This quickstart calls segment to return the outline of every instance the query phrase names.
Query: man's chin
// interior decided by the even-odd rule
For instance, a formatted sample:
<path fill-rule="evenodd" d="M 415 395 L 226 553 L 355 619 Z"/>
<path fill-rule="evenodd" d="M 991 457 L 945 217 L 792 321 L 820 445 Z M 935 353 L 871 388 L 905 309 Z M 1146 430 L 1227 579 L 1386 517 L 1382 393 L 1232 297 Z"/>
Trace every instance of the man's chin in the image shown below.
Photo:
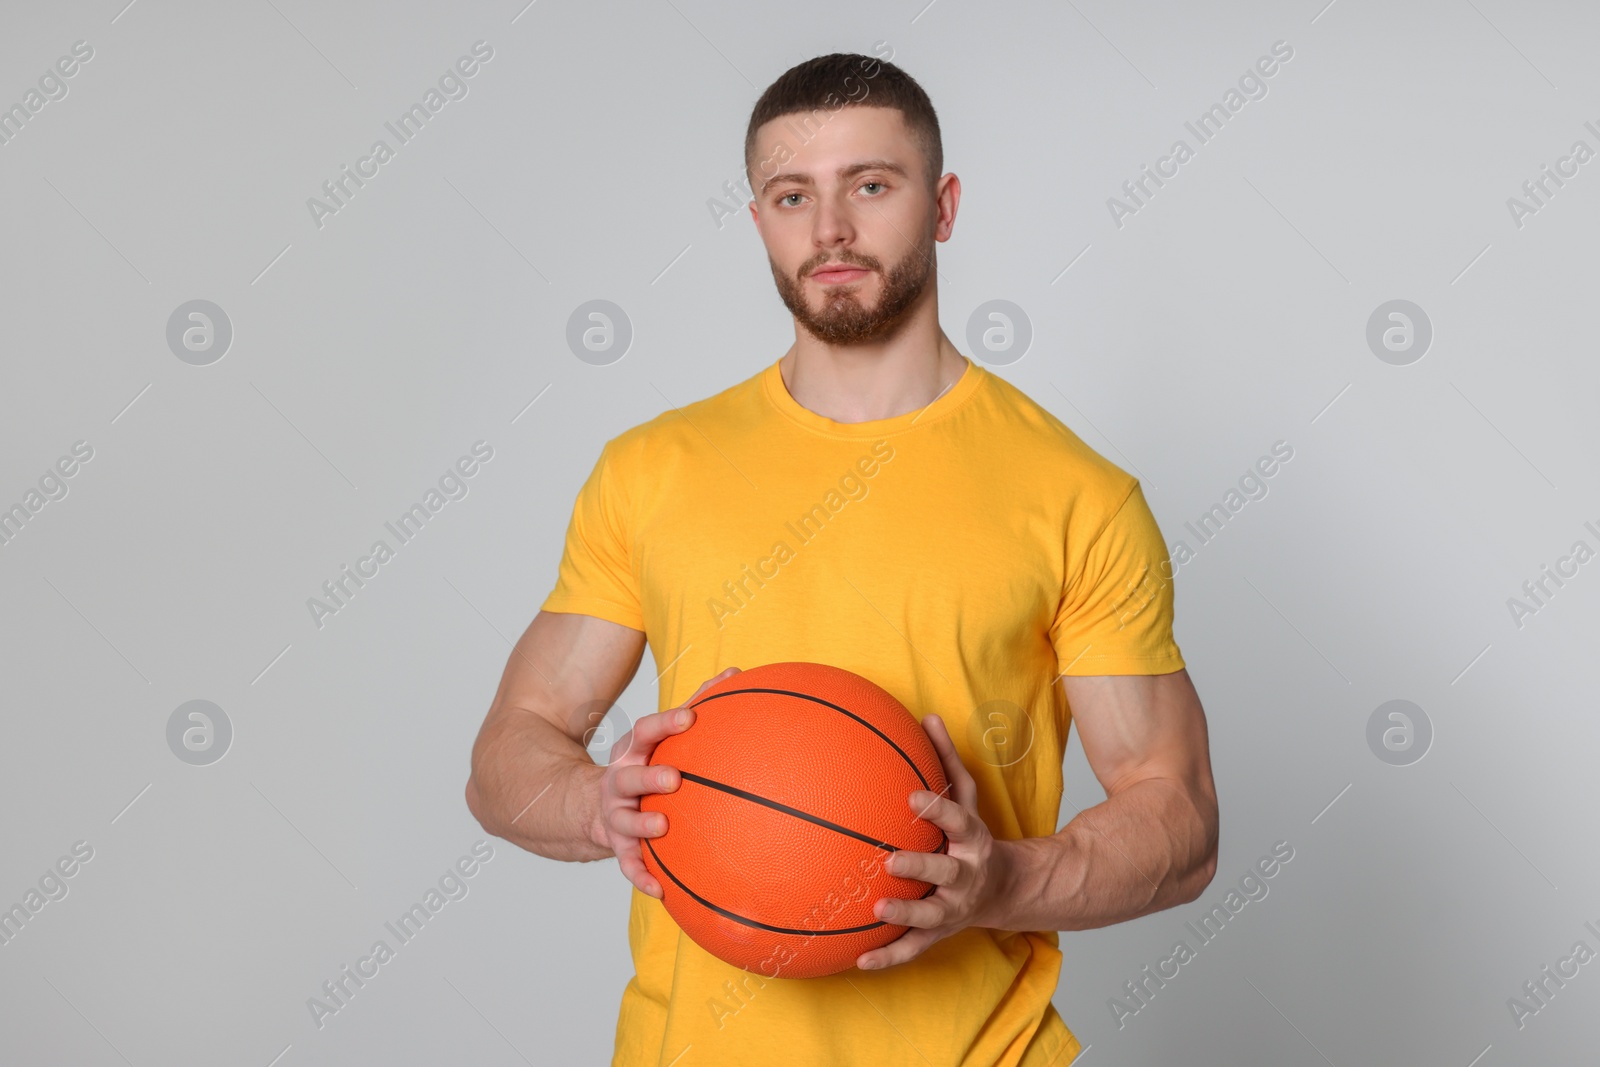
<path fill-rule="evenodd" d="M 852 301 L 859 302 L 859 297 L 874 279 L 874 275 L 869 274 L 851 282 L 837 283 L 824 283 L 809 279 L 823 306 L 840 297 L 849 297 Z"/>
<path fill-rule="evenodd" d="M 814 319 L 803 324 L 815 338 L 836 345 L 857 345 L 878 343 L 894 335 L 902 324 L 903 318 L 887 321 L 874 316 L 866 319 L 853 318 L 847 321 L 840 320 Z"/>

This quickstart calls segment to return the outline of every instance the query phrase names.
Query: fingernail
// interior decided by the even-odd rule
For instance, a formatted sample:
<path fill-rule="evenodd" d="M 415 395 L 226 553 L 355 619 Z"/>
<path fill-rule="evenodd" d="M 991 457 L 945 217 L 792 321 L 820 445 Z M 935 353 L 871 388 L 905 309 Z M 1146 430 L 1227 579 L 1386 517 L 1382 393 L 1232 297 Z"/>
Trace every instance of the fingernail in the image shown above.
<path fill-rule="evenodd" d="M 676 725 L 681 726 L 686 726 L 690 723 L 691 712 L 686 709 L 679 711 L 676 717 Z"/>

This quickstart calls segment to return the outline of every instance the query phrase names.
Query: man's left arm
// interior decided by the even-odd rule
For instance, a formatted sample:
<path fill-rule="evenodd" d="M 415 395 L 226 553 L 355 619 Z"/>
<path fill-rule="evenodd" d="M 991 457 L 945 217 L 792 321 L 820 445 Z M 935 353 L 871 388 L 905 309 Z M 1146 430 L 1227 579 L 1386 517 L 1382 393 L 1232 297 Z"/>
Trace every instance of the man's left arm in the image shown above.
<path fill-rule="evenodd" d="M 1066 677 L 1063 681 L 1088 763 L 1107 794 L 1105 801 L 1081 811 L 1053 836 L 999 842 L 1008 877 L 997 889 L 991 914 L 980 925 L 1011 930 L 1075 930 L 1102 927 L 1192 901 L 1206 888 L 1215 873 L 1218 837 L 1218 807 L 1210 765 L 1206 724 L 1200 701 L 1186 669 L 1169 674 Z"/>
<path fill-rule="evenodd" d="M 996 841 L 978 814 L 975 785 L 958 756 L 941 719 L 930 713 L 922 722 L 941 757 L 951 789 L 943 798 L 921 790 L 910 797 L 913 809 L 946 831 L 951 843 L 946 855 L 899 851 L 884 862 L 891 873 L 935 883 L 939 888 L 925 900 L 879 900 L 875 912 L 881 920 L 914 927 L 897 940 L 857 959 L 864 969 L 891 966 L 913 958 L 937 941 L 971 925 L 1008 930 L 1080 930 L 1111 925 L 1196 899 L 1215 875 L 1218 834 L 1218 815 L 1203 708 L 1186 670 L 1160 675 L 1067 676 L 1062 679 L 1088 762 L 1107 795 L 1104 802 L 1083 810 L 1052 836 Z"/>

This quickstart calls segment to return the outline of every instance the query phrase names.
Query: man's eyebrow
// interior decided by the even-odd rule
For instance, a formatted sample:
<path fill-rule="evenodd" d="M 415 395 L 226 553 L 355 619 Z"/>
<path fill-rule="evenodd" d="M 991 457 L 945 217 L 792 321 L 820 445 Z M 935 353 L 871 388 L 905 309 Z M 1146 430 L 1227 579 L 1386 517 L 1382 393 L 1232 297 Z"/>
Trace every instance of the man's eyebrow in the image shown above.
<path fill-rule="evenodd" d="M 859 162 L 842 167 L 836 172 L 839 178 L 846 179 L 863 172 L 874 170 L 891 172 L 905 178 L 907 172 L 904 167 L 892 161 L 879 159 Z M 813 179 L 807 174 L 795 172 L 777 174 L 763 182 L 760 192 L 764 193 L 771 185 L 780 183 L 810 186 L 814 185 Z"/>

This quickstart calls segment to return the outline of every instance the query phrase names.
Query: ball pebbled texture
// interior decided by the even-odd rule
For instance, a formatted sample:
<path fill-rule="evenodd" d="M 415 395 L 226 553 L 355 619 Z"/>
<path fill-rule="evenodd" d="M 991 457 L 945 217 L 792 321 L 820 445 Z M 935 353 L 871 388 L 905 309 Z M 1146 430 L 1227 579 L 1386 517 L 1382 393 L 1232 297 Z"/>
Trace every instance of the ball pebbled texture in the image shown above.
<path fill-rule="evenodd" d="M 879 898 L 912 899 L 930 895 L 936 886 L 889 874 L 881 862 L 895 849 L 942 853 L 949 847 L 944 832 L 912 811 L 907 797 L 921 788 L 943 795 L 948 786 L 936 751 L 916 718 L 886 690 L 854 672 L 818 663 L 782 662 L 746 669 L 712 686 L 689 704 L 697 714 L 693 726 L 660 742 L 649 762 L 678 769 L 682 783 L 674 793 L 643 795 L 640 809 L 667 815 L 667 833 L 643 840 L 643 862 L 663 888 L 663 906 L 699 946 L 726 962 L 769 977 L 817 977 L 849 969 L 860 954 L 892 941 L 907 929 L 875 919 L 872 908 Z"/>

